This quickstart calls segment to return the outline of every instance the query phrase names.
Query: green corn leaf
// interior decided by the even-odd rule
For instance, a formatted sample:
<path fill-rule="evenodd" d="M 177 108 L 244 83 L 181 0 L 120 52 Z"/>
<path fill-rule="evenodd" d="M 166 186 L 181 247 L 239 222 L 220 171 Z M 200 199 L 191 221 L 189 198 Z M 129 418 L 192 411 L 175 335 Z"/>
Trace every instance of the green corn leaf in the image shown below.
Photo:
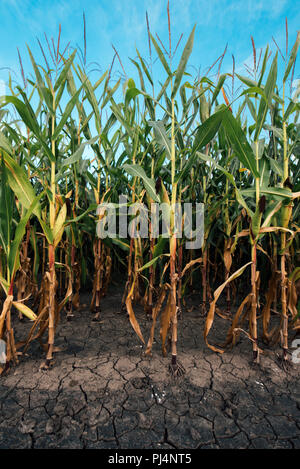
<path fill-rule="evenodd" d="M 212 106 L 218 95 L 226 79 L 226 74 L 221 74 L 218 83 L 214 91 L 211 103 L 211 107 Z"/>
<path fill-rule="evenodd" d="M 138 271 L 140 271 L 140 272 L 148 268 L 154 264 L 163 256 L 169 257 L 171 255 L 169 254 L 162 254 L 154 258 L 150 261 L 142 266 Z"/>
<path fill-rule="evenodd" d="M 101 105 L 102 110 L 110 100 L 118 88 L 121 82 L 121 79 L 119 79 L 116 83 L 113 88 L 107 90 L 107 94 Z"/>
<path fill-rule="evenodd" d="M 130 101 L 142 93 L 136 88 L 129 88 L 126 93 L 125 98 L 125 107 L 129 107 L 128 106 L 130 102 Z"/>
<path fill-rule="evenodd" d="M 92 139 L 88 141 L 84 142 L 82 142 L 75 152 L 69 157 L 63 160 L 62 159 L 61 166 L 63 167 L 71 165 L 81 160 L 82 155 L 84 150 L 87 145 L 91 145 L 95 143 L 99 138 L 99 136 L 97 136 Z"/>
<path fill-rule="evenodd" d="M 41 135 L 39 126 L 34 113 L 28 101 L 25 104 L 20 100 L 14 96 L 3 96 L 0 100 L 1 105 L 13 104 L 25 125 L 31 130 L 42 145 L 47 155 L 51 161 L 55 161 L 55 158 L 48 146 L 44 140 Z M 24 94 L 22 96 L 26 98 Z"/>
<path fill-rule="evenodd" d="M 143 70 L 147 77 L 151 85 L 153 86 L 153 81 L 147 68 L 144 61 L 141 56 L 138 50 L 136 48 L 136 51 L 137 53 L 142 66 Z"/>
<path fill-rule="evenodd" d="M 84 109 L 81 102 L 78 100 L 76 103 L 76 107 L 79 115 L 81 118 L 83 125 L 82 123 L 82 128 L 84 135 L 88 140 L 92 138 L 88 123 L 90 119 L 93 115 L 93 112 L 90 113 L 90 118 L 87 117 Z M 68 90 L 71 96 L 73 96 L 76 92 L 76 87 L 73 75 L 71 70 L 69 69 L 67 74 L 67 78 L 66 81 Z"/>
<path fill-rule="evenodd" d="M 300 31 L 298 31 L 296 40 L 291 52 L 289 60 L 285 73 L 283 80 L 285 82 L 286 82 L 292 67 L 296 59 L 297 54 L 300 42 Z"/>
<path fill-rule="evenodd" d="M 13 203 L 12 192 L 8 184 L 6 166 L 2 157 L 1 165 L 1 169 L 0 200 L 0 242 L 5 252 L 7 253 L 10 242 L 10 236 L 12 220 L 13 210 Z"/>
<path fill-rule="evenodd" d="M 88 214 L 93 211 L 97 211 L 96 210 L 98 206 L 97 204 L 90 204 L 89 208 L 84 212 L 80 215 L 75 218 L 71 219 L 70 218 L 67 222 L 68 224 L 73 223 L 75 223 L 79 221 L 85 217 Z"/>
<path fill-rule="evenodd" d="M 148 124 L 154 128 L 154 133 L 157 141 L 166 151 L 167 156 L 170 161 L 171 159 L 171 141 L 167 134 L 163 121 L 149 121 Z"/>
<path fill-rule="evenodd" d="M 131 176 L 141 178 L 145 187 L 146 191 L 151 199 L 157 202 L 161 202 L 155 190 L 155 184 L 154 180 L 148 177 L 147 176 L 144 170 L 141 166 L 134 164 L 124 164 L 123 167 Z"/>
<path fill-rule="evenodd" d="M 214 167 L 218 169 L 224 174 L 225 174 L 229 181 L 231 182 L 235 189 L 236 195 L 237 200 L 243 208 L 247 211 L 248 215 L 252 218 L 253 214 L 253 212 L 247 204 L 244 199 L 241 191 L 237 188 L 234 176 L 227 171 L 212 158 L 210 156 L 197 152 L 197 156 L 201 158 L 203 160 L 207 162 L 210 162 Z"/>
<path fill-rule="evenodd" d="M 4 151 L 10 155 L 14 154 L 13 153 L 13 149 L 11 144 L 7 137 L 0 131 L 0 148 L 4 150 Z"/>
<path fill-rule="evenodd" d="M 172 100 L 175 96 L 179 87 L 184 73 L 187 65 L 188 60 L 191 54 L 193 47 L 195 31 L 196 26 L 195 25 L 189 37 L 182 54 L 179 64 L 178 68 L 175 75 L 175 80 L 173 88 L 171 95 Z"/>
<path fill-rule="evenodd" d="M 291 199 L 293 196 L 292 192 L 286 189 L 278 187 L 261 187 L 259 192 L 263 195 L 266 195 L 284 198 Z M 255 192 L 255 189 L 244 189 L 240 191 L 242 192 L 241 193 L 246 196 L 254 196 Z"/>
<path fill-rule="evenodd" d="M 83 84 L 77 91 L 73 97 L 71 98 L 66 107 L 62 117 L 54 132 L 52 136 L 52 140 L 56 140 L 71 114 L 78 99 L 78 97 L 82 89 Z"/>
<path fill-rule="evenodd" d="M 204 121 L 201 126 L 199 126 L 196 132 L 194 142 L 192 149 L 192 153 L 193 153 L 207 145 L 215 136 L 221 124 L 225 110 L 222 110 L 217 112 Z"/>
<path fill-rule="evenodd" d="M 153 255 L 154 258 L 159 256 L 164 253 L 163 252 L 165 246 L 168 241 L 169 240 L 165 237 L 159 236 L 159 237 L 156 244 L 155 243 Z"/>
<path fill-rule="evenodd" d="M 256 168 L 256 163 L 255 156 L 250 145 L 247 140 L 245 135 L 242 129 L 237 121 L 233 116 L 228 108 L 223 114 L 223 124 L 230 142 L 237 156 L 243 165 L 251 171 L 255 177 L 259 177 L 259 174 Z"/>
<path fill-rule="evenodd" d="M 157 102 L 159 102 L 161 98 L 164 94 L 166 90 L 170 83 L 171 79 L 171 78 L 169 75 L 165 82 L 162 86 L 160 91 L 156 99 Z"/>
<path fill-rule="evenodd" d="M 112 98 L 111 101 L 111 109 L 113 113 L 115 116 L 124 127 L 130 136 L 132 136 L 132 127 L 131 127 L 129 122 L 124 118 L 119 107 Z"/>
<path fill-rule="evenodd" d="M 129 60 L 134 64 L 138 71 L 140 80 L 141 88 L 144 92 L 146 91 L 145 86 L 144 79 L 140 66 L 137 62 L 132 59 Z"/>
<path fill-rule="evenodd" d="M 14 96 L 4 96 L 2 97 L 1 98 L 1 105 L 12 104 L 13 104 L 20 116 L 26 126 L 30 128 L 35 135 L 38 136 L 40 132 L 38 123 L 34 115 L 32 108 L 30 113 L 30 111 L 26 105 L 19 99 Z"/>
<path fill-rule="evenodd" d="M 275 159 L 271 158 L 269 158 L 270 166 L 273 171 L 282 178 L 283 178 L 283 170 L 282 168 Z"/>
<path fill-rule="evenodd" d="M 77 50 L 74 50 L 74 51 L 69 58 L 69 59 L 66 60 L 64 67 L 61 72 L 54 86 L 55 93 L 62 84 L 64 87 L 64 83 L 67 78 L 68 73 L 74 60 Z"/>
<path fill-rule="evenodd" d="M 266 117 L 269 106 L 270 107 L 277 78 L 277 52 L 272 63 L 270 70 L 264 90 L 265 95 L 266 99 L 263 97 L 261 98 L 257 117 L 255 134 L 254 137 L 254 141 L 257 141 L 258 138 L 265 122 Z"/>
<path fill-rule="evenodd" d="M 49 244 L 53 244 L 54 239 L 53 237 L 53 233 L 51 229 L 42 218 L 39 218 L 39 221 L 42 228 L 43 232 L 46 237 L 47 240 Z"/>
<path fill-rule="evenodd" d="M 8 169 L 7 174 L 8 182 L 11 188 L 22 205 L 27 209 L 32 205 L 35 200 L 35 194 L 34 189 L 31 184 L 26 173 L 7 153 L 3 152 L 3 157 L 5 164 L 6 168 Z M 40 204 L 36 204 L 34 207 L 33 212 L 36 216 L 40 217 L 41 209 Z"/>
<path fill-rule="evenodd" d="M 261 225 L 262 214 L 259 209 L 259 205 L 257 205 L 254 215 L 252 216 L 251 223 L 251 229 L 252 233 L 254 237 L 254 239 L 256 239 L 259 233 L 259 232 Z"/>
<path fill-rule="evenodd" d="M 33 66 L 36 77 L 37 83 L 37 87 L 41 100 L 44 99 L 44 100 L 47 105 L 47 106 L 51 113 L 53 113 L 53 100 L 52 95 L 50 89 L 46 88 L 42 77 L 37 64 L 36 63 L 30 49 L 28 45 L 27 46 L 27 47 L 32 65 Z"/>
<path fill-rule="evenodd" d="M 264 56 L 263 62 L 261 67 L 260 78 L 259 76 L 258 86 L 260 86 L 262 82 L 263 77 L 265 72 L 268 58 L 269 54 L 269 46 L 267 46 L 266 49 Z"/>
<path fill-rule="evenodd" d="M 168 75 L 168 76 L 172 77 L 172 73 L 167 62 L 163 53 L 154 37 L 150 34 L 152 42 L 153 42 L 155 48 L 160 60 Z"/>
<path fill-rule="evenodd" d="M 19 267 L 19 251 L 20 245 L 25 233 L 27 223 L 32 214 L 36 211 L 38 206 L 39 206 L 39 202 L 44 193 L 41 193 L 38 197 L 34 197 L 34 198 L 24 217 L 20 221 L 17 226 L 14 238 L 9 254 L 8 260 L 8 264 L 11 276 L 14 277 L 15 274 Z"/>

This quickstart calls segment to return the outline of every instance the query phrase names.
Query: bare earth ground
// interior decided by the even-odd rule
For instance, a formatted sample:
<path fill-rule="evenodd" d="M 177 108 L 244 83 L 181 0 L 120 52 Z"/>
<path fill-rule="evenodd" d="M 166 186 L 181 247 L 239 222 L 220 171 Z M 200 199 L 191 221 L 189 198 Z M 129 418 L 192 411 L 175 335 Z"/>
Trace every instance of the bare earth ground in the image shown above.
<path fill-rule="evenodd" d="M 234 349 L 220 356 L 205 347 L 203 339 L 204 320 L 197 309 L 186 313 L 179 323 L 178 347 L 180 359 L 186 369 L 186 375 L 174 382 L 168 372 L 169 357 L 163 359 L 160 349 L 158 324 L 152 360 L 142 355 L 143 349 L 125 314 L 119 314 L 122 291 L 112 287 L 102 304 L 102 323 L 91 323 L 91 314 L 87 308 L 75 313 L 72 322 L 67 322 L 64 313 L 57 330 L 56 345 L 64 349 L 56 354 L 54 367 L 46 372 L 39 371 L 43 356 L 38 343 L 31 344 L 28 357 L 21 358 L 20 364 L 0 379 L 0 448 L 153 448 L 157 449 L 226 448 L 300 448 L 300 365 L 296 365 L 287 373 L 276 364 L 276 350 L 263 355 L 259 369 L 250 366 L 251 344 L 245 335 Z M 210 338 L 223 343 L 229 322 L 217 317 Z M 16 340 L 21 340 L 30 326 L 29 321 L 15 322 Z M 145 320 L 143 311 L 138 310 L 137 316 L 147 341 L 151 324 Z M 84 304 L 90 300 L 86 294 L 81 300 Z"/>

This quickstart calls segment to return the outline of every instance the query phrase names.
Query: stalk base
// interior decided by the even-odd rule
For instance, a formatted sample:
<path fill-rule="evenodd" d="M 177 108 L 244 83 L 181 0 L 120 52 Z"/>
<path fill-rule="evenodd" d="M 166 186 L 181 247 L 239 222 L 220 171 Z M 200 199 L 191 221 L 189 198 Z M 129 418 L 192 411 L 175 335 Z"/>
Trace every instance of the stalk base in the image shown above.
<path fill-rule="evenodd" d="M 186 373 L 186 371 L 183 365 L 177 360 L 177 356 L 176 355 L 172 355 L 172 359 L 170 364 L 169 366 L 169 370 L 173 378 L 178 378 L 182 376 Z"/>
<path fill-rule="evenodd" d="M 51 367 L 52 367 L 54 363 L 53 359 L 46 359 L 45 362 L 42 363 L 40 367 L 41 372 L 42 371 L 46 371 Z"/>
<path fill-rule="evenodd" d="M 256 350 L 254 350 L 253 353 L 253 364 L 255 365 L 259 365 L 260 361 L 260 359 L 259 352 Z"/>
<path fill-rule="evenodd" d="M 277 362 L 280 367 L 285 371 L 287 372 L 293 369 L 293 364 L 290 359 L 289 356 L 288 351 L 287 349 L 283 349 L 283 352 L 281 356 L 278 355 L 277 358 Z"/>
<path fill-rule="evenodd" d="M 96 312 L 93 318 L 92 319 L 93 322 L 97 322 L 100 321 L 101 317 L 100 314 L 101 316 L 101 311 L 100 307 L 96 307 Z"/>

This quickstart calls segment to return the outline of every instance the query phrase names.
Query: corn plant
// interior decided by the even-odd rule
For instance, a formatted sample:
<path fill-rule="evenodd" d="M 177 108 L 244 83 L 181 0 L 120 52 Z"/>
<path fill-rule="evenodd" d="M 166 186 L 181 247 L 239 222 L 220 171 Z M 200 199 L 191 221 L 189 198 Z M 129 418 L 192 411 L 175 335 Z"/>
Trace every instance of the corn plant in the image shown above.
<path fill-rule="evenodd" d="M 144 345 L 146 354 L 151 356 L 159 314 L 162 354 L 171 353 L 170 373 L 180 377 L 185 371 L 177 356 L 178 319 L 186 314 L 190 295 L 197 294 L 197 303 L 193 305 L 206 320 L 203 333 L 207 346 L 219 354 L 235 343 L 242 332 L 252 343 L 253 362 L 258 365 L 261 354 L 260 337 L 270 346 L 281 343 L 282 349 L 281 364 L 287 368 L 289 330 L 299 331 L 299 237 L 300 153 L 298 89 L 291 99 L 288 95 L 289 82 L 293 77 L 300 38 L 299 32 L 294 45 L 284 56 L 279 49 L 272 57 L 268 46 L 259 56 L 252 37 L 253 65 L 247 76 L 236 74 L 234 58 L 232 73 L 220 73 L 226 50 L 204 75 L 192 76 L 188 67 L 197 27 L 191 31 L 178 62 L 175 58 L 182 39 L 174 46 L 168 5 L 168 47 L 153 33 L 147 16 L 149 60 L 142 56 L 138 48 L 132 61 L 138 77 L 129 78 L 116 48 L 110 68 L 94 80 L 86 59 L 86 38 L 84 34 L 84 54 L 68 46 L 62 50 L 60 28 L 57 43 L 50 44 L 45 34 L 46 48 L 39 42 L 42 58 L 41 65 L 27 47 L 33 73 L 26 75 L 19 55 L 23 84 L 15 86 L 9 79 L 9 95 L 1 97 L 0 122 L 0 282 L 2 287 L 0 325 L 0 338 L 7 343 L 7 361 L 2 372 L 26 352 L 33 340 L 39 340 L 47 356 L 42 368 L 47 369 L 52 363 L 55 346 L 55 329 L 64 310 L 70 321 L 80 306 L 80 295 L 83 288 L 91 288 L 91 319 L 98 321 L 105 313 L 101 308 L 102 298 L 108 293 L 115 271 L 125 274 L 121 311 L 127 313 L 129 322 Z M 204 203 L 204 232 L 202 246 L 191 250 L 184 248 L 188 236 L 179 237 L 179 233 L 189 222 L 184 218 L 180 228 L 176 222 L 176 208 L 186 202 Z M 103 203 L 113 206 L 120 224 L 124 210 L 129 212 L 130 229 L 106 238 L 97 235 L 96 226 L 106 214 L 100 209 Z M 15 342 L 12 313 L 14 309 L 34 322 L 26 340 Z M 230 326 L 223 345 L 210 343 L 209 334 L 214 324 L 215 313 L 228 319 Z M 136 203 L 145 204 L 150 233 L 148 238 L 133 234 Z M 151 208 L 154 202 L 165 204 L 158 220 L 168 226 L 167 237 L 152 230 Z M 139 302 L 151 322 L 148 341 L 135 315 L 135 306 Z M 113 68 L 117 62 L 121 66 L 123 77 L 113 83 Z M 224 290 L 226 294 L 226 311 L 219 310 L 217 303 Z M 278 65 L 279 55 L 284 59 L 284 76 L 280 82 Z M 251 286 L 242 298 L 238 293 L 238 284 Z M 165 75 L 162 83 L 157 81 L 155 66 Z M 211 76 L 211 71 L 218 66 L 215 80 Z M 273 321 L 273 314 L 279 314 L 280 322 Z M 126 195 L 126 200 L 119 205 L 120 195 Z M 48 340 L 44 344 L 43 337 L 48 329 Z"/>

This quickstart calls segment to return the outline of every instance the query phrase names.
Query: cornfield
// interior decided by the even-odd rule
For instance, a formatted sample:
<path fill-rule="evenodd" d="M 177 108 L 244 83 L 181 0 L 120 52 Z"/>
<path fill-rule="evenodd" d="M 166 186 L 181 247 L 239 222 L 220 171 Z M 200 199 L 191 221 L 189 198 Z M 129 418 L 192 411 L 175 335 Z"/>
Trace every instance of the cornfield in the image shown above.
<path fill-rule="evenodd" d="M 71 321 L 80 305 L 80 294 L 85 288 L 91 291 L 91 320 L 100 321 L 106 314 L 101 309 L 102 298 L 108 294 L 111 281 L 115 275 L 123 275 L 125 286 L 120 310 L 128 319 L 144 347 L 145 354 L 151 356 L 156 327 L 159 328 L 163 355 L 171 354 L 170 372 L 177 377 L 185 371 L 177 356 L 177 333 L 188 297 L 196 294 L 198 314 L 206 318 L 203 334 L 208 348 L 220 354 L 240 339 L 249 340 L 253 363 L 259 363 L 264 346 L 281 345 L 280 362 L 284 368 L 290 366 L 289 341 L 300 329 L 299 302 L 300 260 L 299 227 L 300 165 L 299 88 L 292 93 L 300 32 L 290 48 L 286 30 L 286 51 L 257 50 L 252 38 L 253 62 L 245 76 L 236 72 L 234 58 L 232 72 L 220 73 L 226 49 L 204 76 L 193 76 L 187 71 L 195 34 L 195 26 L 186 42 L 181 56 L 177 59 L 181 38 L 174 44 L 169 16 L 169 44 L 165 46 L 148 28 L 149 59 L 143 58 L 138 49 L 132 63 L 136 70 L 136 78 L 128 78 L 117 49 L 110 68 L 95 81 L 91 81 L 86 55 L 86 38 L 82 51 L 61 46 L 61 29 L 56 41 L 40 43 L 40 64 L 27 47 L 33 70 L 26 76 L 19 53 L 23 82 L 17 86 L 10 78 L 9 93 L 1 97 L 0 126 L 0 274 L 1 292 L 0 339 L 5 342 L 5 361 L 0 369 L 0 373 L 7 373 L 30 349 L 31 342 L 39 340 L 41 347 L 41 368 L 46 369 L 52 365 L 55 348 L 55 332 L 62 313 Z M 96 225 L 105 217 L 98 206 L 111 204 L 119 222 L 125 208 L 134 220 L 132 209 L 137 203 L 145 205 L 149 214 L 153 203 L 164 203 L 169 219 L 168 237 L 151 232 L 149 237 L 131 236 L 128 230 L 111 237 L 97 236 Z M 203 240 L 200 248 L 186 249 L 186 237 L 178 237 L 175 206 L 204 204 Z M 223 344 L 212 344 L 209 335 L 216 314 L 228 320 L 228 332 Z M 33 321 L 27 340 L 18 341 L 14 334 L 13 321 Z M 135 306 L 140 304 L 151 324 L 150 337 L 145 337 L 135 316 Z M 116 62 L 122 69 L 122 75 L 115 83 L 111 74 Z M 219 308 L 216 304 L 222 294 L 226 300 L 226 309 Z M 283 79 L 278 72 L 278 60 L 284 63 Z M 164 79 L 161 84 L 154 72 L 158 66 Z M 120 195 L 126 196 L 126 203 L 119 205 Z"/>

